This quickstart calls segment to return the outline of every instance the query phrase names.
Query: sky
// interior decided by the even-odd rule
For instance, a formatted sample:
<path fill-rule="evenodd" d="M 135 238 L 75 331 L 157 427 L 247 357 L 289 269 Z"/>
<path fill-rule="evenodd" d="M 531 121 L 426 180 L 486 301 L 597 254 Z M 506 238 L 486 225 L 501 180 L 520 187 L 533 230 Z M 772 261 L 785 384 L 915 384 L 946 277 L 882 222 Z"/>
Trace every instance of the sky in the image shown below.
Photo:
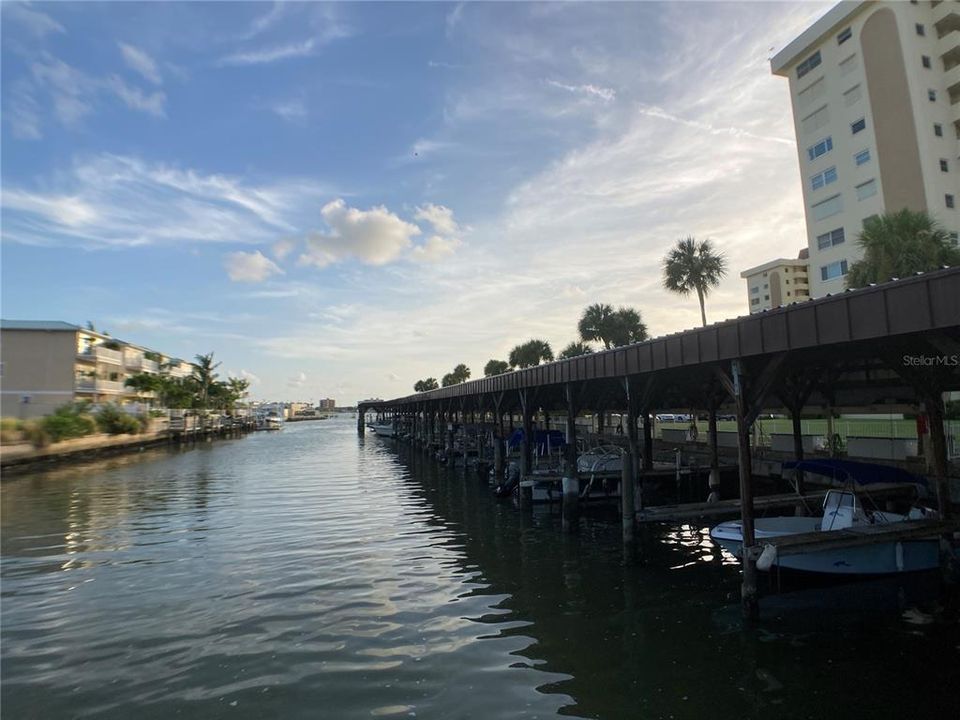
<path fill-rule="evenodd" d="M 748 314 L 746 288 L 739 271 L 777 257 L 794 257 L 806 243 L 800 182 L 787 80 L 770 74 L 769 58 L 827 10 L 829 3 L 101 3 L 2 3 L 1 315 L 5 318 L 89 322 L 117 337 L 184 358 L 213 351 L 223 374 L 249 378 L 253 398 L 288 400 L 391 398 L 410 394 L 417 379 L 441 376 L 463 362 L 480 378 L 485 363 L 531 337 L 548 340 L 556 352 L 574 339 L 581 310 L 595 302 L 635 307 L 654 337 L 698 326 L 698 302 L 661 289 L 661 259 L 681 236 L 709 239 L 727 257 L 728 276 L 706 301 L 710 322 Z"/>

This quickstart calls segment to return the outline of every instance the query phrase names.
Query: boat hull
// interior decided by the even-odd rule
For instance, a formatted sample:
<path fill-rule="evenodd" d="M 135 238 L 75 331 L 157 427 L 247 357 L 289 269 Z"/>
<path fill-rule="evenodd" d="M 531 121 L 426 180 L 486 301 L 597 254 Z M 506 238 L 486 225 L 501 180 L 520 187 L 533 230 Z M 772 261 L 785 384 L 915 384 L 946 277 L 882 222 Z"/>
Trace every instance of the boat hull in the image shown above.
<path fill-rule="evenodd" d="M 770 569 L 777 568 L 816 573 L 839 575 L 882 575 L 931 570 L 939 567 L 939 543 L 936 538 L 912 540 L 893 541 L 855 547 L 831 549 L 779 557 L 775 559 Z M 757 545 L 762 545 L 764 540 L 772 537 L 816 531 L 819 521 L 815 518 L 770 518 L 764 528 L 764 519 L 757 519 L 755 531 Z M 711 537 L 723 548 L 738 558 L 742 558 L 742 538 L 740 522 L 723 523 L 711 530 Z M 769 520 L 781 521 L 780 527 L 770 527 Z M 785 527 L 793 520 L 795 527 Z"/>

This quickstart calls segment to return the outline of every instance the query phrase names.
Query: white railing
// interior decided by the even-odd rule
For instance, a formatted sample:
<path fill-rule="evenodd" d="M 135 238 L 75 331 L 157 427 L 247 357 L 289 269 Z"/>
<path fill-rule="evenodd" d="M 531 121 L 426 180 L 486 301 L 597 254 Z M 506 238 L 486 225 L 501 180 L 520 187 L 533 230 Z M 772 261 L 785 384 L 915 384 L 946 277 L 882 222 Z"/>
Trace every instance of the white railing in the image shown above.
<path fill-rule="evenodd" d="M 78 354 L 78 357 L 82 359 L 93 360 L 111 363 L 119 365 L 123 363 L 123 355 L 122 351 L 108 349 L 101 346 L 93 346 Z"/>
<path fill-rule="evenodd" d="M 115 393 L 125 393 L 124 383 L 117 381 L 113 381 L 89 378 L 81 378 L 76 381 L 76 390 L 82 392 Z"/>
<path fill-rule="evenodd" d="M 126 356 L 124 360 L 125 367 L 131 370 L 142 372 L 153 373 L 155 374 L 159 372 L 159 365 L 156 361 L 150 360 L 142 356 Z"/>

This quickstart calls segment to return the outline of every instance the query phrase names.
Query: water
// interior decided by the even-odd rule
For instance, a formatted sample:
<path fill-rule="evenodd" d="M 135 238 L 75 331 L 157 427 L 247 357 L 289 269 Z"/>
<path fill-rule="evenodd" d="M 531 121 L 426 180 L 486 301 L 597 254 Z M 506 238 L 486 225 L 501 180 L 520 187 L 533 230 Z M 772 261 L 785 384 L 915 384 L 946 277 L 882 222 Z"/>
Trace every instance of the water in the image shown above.
<path fill-rule="evenodd" d="M 375 437 L 358 440 L 353 419 L 337 418 L 179 452 L 160 450 L 121 460 L 5 480 L 2 489 L 2 706 L 4 718 L 234 718 L 543 718 L 560 715 L 594 718 L 814 717 L 959 717 L 960 633 L 921 581 L 793 588 L 762 601 L 763 620 L 745 630 L 739 616 L 737 567 L 718 555 L 700 526 L 656 533 L 646 567 L 623 567 L 615 516 L 586 516 L 576 537 L 563 535 L 556 513 L 522 514 L 508 503 L 494 501 L 484 483 L 434 466 L 423 457 Z"/>

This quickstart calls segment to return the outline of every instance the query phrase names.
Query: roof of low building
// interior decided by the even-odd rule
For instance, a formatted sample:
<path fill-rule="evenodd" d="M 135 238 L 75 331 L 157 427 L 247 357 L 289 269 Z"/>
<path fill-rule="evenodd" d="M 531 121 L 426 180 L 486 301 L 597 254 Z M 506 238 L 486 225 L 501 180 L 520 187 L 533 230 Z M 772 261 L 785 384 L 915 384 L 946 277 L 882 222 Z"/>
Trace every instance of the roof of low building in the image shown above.
<path fill-rule="evenodd" d="M 83 329 L 76 325 L 61 321 L 39 320 L 14 320 L 2 319 L 0 322 L 0 329 L 9 330 L 27 330 L 50 331 L 66 331 L 73 332 Z"/>

